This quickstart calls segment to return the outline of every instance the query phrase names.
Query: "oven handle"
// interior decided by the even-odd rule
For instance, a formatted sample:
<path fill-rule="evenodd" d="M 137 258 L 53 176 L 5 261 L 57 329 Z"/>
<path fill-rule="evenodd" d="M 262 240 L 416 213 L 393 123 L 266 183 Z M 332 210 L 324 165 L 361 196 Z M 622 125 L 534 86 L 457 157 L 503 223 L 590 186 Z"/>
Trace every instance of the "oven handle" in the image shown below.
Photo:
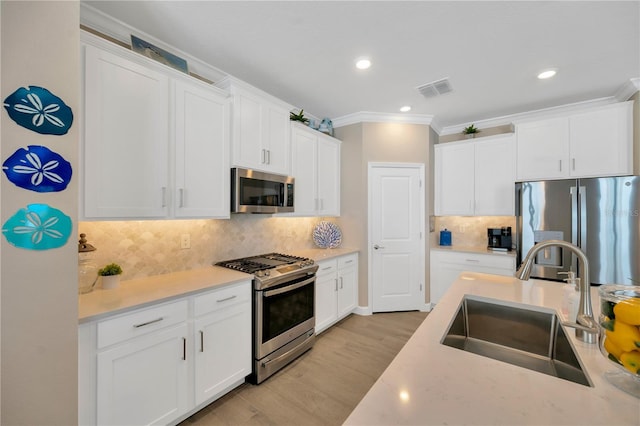
<path fill-rule="evenodd" d="M 263 297 L 269 297 L 287 292 L 291 291 L 309 284 L 315 281 L 315 275 L 303 281 L 284 287 L 272 290 L 264 291 L 263 293 Z"/>
<path fill-rule="evenodd" d="M 261 367 L 265 368 L 270 364 L 274 362 L 278 361 L 286 357 L 287 357 L 293 352 L 300 349 L 300 345 L 297 346 L 293 348 L 273 359 L 269 359 L 260 363 Z"/>

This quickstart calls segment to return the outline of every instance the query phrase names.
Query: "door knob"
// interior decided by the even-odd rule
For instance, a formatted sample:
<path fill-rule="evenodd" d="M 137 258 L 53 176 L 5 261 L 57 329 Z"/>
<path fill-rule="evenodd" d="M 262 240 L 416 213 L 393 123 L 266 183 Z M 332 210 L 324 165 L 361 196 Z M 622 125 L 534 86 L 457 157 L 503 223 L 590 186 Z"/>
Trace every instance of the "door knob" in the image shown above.
<path fill-rule="evenodd" d="M 386 248 L 384 246 L 380 246 L 376 244 L 374 245 L 374 249 L 379 250 L 377 249 L 382 249 Z"/>

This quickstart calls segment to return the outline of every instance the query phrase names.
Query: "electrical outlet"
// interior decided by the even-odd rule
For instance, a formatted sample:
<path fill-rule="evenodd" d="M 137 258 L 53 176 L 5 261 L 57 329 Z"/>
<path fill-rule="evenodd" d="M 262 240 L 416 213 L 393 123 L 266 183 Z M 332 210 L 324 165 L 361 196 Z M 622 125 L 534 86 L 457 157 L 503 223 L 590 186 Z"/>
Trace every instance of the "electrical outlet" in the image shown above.
<path fill-rule="evenodd" d="M 182 234 L 181 236 L 180 245 L 181 249 L 190 249 L 190 234 Z"/>

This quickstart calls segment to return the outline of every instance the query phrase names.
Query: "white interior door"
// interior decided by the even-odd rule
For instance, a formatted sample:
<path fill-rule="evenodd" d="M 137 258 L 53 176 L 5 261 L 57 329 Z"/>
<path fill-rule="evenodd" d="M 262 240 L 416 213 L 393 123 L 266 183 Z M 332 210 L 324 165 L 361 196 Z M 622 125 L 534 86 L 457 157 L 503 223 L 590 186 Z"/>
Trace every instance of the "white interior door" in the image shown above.
<path fill-rule="evenodd" d="M 371 295 L 370 299 L 373 312 L 383 312 L 421 309 L 424 305 L 424 213 L 424 167 L 420 164 L 369 164 L 369 246 Z"/>

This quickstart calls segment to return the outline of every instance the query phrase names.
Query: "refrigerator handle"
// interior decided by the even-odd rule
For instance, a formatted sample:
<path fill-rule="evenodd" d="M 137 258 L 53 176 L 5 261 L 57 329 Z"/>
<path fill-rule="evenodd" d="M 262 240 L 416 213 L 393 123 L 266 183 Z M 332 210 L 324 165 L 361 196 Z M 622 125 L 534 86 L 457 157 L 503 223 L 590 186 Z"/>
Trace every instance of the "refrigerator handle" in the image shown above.
<path fill-rule="evenodd" d="M 522 242 L 521 244 L 522 234 L 522 223 L 521 225 L 522 217 L 522 183 L 515 182 L 515 195 L 514 199 L 515 201 L 514 212 L 516 221 L 515 222 L 515 241 L 516 263 L 516 269 L 521 265 L 523 255 L 521 252 Z"/>
<path fill-rule="evenodd" d="M 580 231 L 579 240 L 579 246 L 586 254 L 587 248 L 587 210 L 586 206 L 587 198 L 587 192 L 585 186 L 580 186 L 578 191 L 579 207 L 579 227 Z"/>
<path fill-rule="evenodd" d="M 580 213 L 579 204 L 579 190 L 577 185 L 570 188 L 571 200 L 571 243 L 578 247 L 580 246 L 579 229 L 579 211 Z M 578 260 L 576 255 L 573 252 L 571 255 L 571 264 L 569 269 L 577 273 L 578 273 L 579 269 Z"/>

